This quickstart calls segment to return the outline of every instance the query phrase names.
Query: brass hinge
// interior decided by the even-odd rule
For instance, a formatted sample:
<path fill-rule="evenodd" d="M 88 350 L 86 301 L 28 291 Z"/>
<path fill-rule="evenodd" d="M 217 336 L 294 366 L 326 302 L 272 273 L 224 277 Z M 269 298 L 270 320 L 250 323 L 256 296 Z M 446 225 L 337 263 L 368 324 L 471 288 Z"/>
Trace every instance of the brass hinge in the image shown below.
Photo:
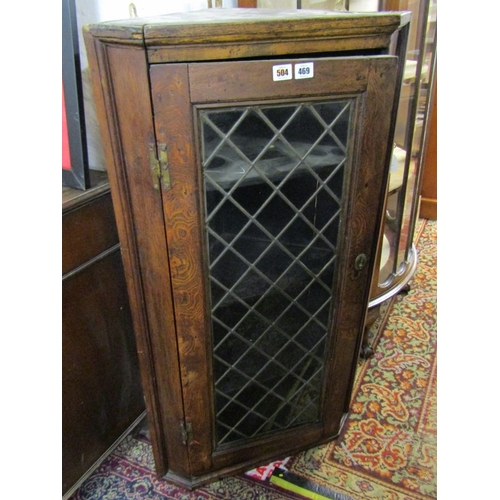
<path fill-rule="evenodd" d="M 180 421 L 181 435 L 182 439 L 182 443 L 187 446 L 187 445 L 191 444 L 193 435 L 192 432 L 192 423 L 190 422 Z"/>
<path fill-rule="evenodd" d="M 160 189 L 160 182 L 163 189 L 169 189 L 171 188 L 167 146 L 166 144 L 158 144 L 158 150 L 155 144 L 149 144 L 149 155 L 151 172 L 153 183 L 153 187 L 158 190 Z"/>

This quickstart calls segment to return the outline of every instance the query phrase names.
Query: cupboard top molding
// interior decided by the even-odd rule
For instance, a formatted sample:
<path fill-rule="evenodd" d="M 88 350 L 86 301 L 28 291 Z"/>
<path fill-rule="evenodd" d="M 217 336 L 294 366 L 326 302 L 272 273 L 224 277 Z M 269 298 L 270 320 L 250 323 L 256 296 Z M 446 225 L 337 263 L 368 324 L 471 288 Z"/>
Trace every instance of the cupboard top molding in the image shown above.
<path fill-rule="evenodd" d="M 83 29 L 97 39 L 104 43 L 146 46 L 150 63 L 172 62 L 266 56 L 273 56 L 288 53 L 311 53 L 327 51 L 382 49 L 389 46 L 392 34 L 410 21 L 411 12 L 374 12 L 358 13 L 316 10 L 232 9 L 210 9 L 157 16 L 104 22 L 87 26 Z"/>

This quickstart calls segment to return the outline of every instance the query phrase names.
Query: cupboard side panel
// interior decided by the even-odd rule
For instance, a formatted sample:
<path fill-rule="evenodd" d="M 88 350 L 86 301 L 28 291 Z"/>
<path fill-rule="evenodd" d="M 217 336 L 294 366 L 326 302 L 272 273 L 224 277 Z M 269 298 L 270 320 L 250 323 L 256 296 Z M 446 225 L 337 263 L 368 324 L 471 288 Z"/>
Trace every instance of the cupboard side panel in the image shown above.
<path fill-rule="evenodd" d="M 164 475 L 170 467 L 187 468 L 187 455 L 181 441 L 179 423 L 183 415 L 175 337 L 169 272 L 160 193 L 153 190 L 149 175 L 144 175 L 149 169 L 148 144 L 154 142 L 154 137 L 145 54 L 141 47 L 107 45 L 85 34 L 92 77 L 93 89 L 102 133 L 113 203 L 118 229 L 134 326 L 157 474 Z M 167 439 L 173 448 L 177 443 L 180 450 L 170 454 L 167 449 Z"/>
<path fill-rule="evenodd" d="M 327 386 L 325 401 L 332 403 L 323 408 L 325 415 L 325 437 L 338 433 L 338 423 L 348 410 L 352 388 L 368 305 L 371 280 L 374 266 L 388 174 L 387 153 L 390 146 L 389 135 L 391 128 L 391 117 L 394 100 L 396 80 L 397 58 L 389 57 L 371 61 L 368 85 L 361 117 L 360 134 L 356 151 L 356 167 L 351 181 L 350 202 L 346 216 L 349 222 L 345 237 L 343 255 L 340 265 L 343 271 L 338 285 L 342 298 L 334 314 L 333 324 L 337 326 L 333 341 L 335 346 L 332 360 L 325 378 L 332 382 Z M 355 270 L 355 260 L 359 254 L 365 254 L 368 259 L 367 265 L 360 271 Z M 350 374 L 346 377 L 336 377 L 336 374 Z"/>
<path fill-rule="evenodd" d="M 186 422 L 192 424 L 192 437 L 189 443 L 190 471 L 192 476 L 200 475 L 211 469 L 213 414 L 211 391 L 212 379 L 210 372 L 210 337 L 206 309 L 207 300 L 205 286 L 202 233 L 203 225 L 203 214 L 199 202 L 198 168 L 194 146 L 193 112 L 189 99 L 189 87 L 188 66 L 184 64 L 152 66 L 151 77 L 156 130 L 158 141 L 167 145 L 171 185 L 171 189 L 163 191 L 166 233 L 168 242 L 174 304 L 185 415 Z"/>

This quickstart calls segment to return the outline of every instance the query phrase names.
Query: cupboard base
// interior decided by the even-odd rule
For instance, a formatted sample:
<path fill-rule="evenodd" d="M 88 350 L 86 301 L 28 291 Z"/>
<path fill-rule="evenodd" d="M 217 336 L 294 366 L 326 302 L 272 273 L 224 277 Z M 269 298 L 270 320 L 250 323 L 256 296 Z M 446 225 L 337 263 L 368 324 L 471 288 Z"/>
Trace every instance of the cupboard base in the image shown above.
<path fill-rule="evenodd" d="M 262 465 L 286 458 L 314 447 L 328 443 L 337 439 L 341 433 L 346 420 L 349 415 L 349 411 L 343 414 L 339 430 L 335 435 L 308 445 L 295 448 L 290 448 L 289 450 L 279 454 L 272 454 L 258 459 L 260 460 L 252 460 L 231 466 L 199 476 L 193 477 L 186 477 L 171 471 L 164 475 L 163 479 L 183 488 L 187 489 L 191 491 L 226 477 L 233 477 L 251 470 Z"/>

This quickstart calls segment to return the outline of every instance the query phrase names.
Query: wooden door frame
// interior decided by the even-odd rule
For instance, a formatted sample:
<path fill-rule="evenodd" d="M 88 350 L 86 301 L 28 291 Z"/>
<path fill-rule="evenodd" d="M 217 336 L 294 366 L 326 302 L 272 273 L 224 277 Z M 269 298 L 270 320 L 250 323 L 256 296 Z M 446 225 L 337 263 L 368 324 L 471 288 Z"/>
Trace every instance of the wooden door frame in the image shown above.
<path fill-rule="evenodd" d="M 360 347 L 376 250 L 382 208 L 380 200 L 385 192 L 387 173 L 380 175 L 385 170 L 387 141 L 381 142 L 380 137 L 388 137 L 395 88 L 397 59 L 394 55 L 338 58 L 316 58 L 319 79 L 325 80 L 319 85 L 292 80 L 275 95 L 265 86 L 258 91 L 250 75 L 238 79 L 239 68 L 251 65 L 259 76 L 263 67 L 269 69 L 281 60 L 162 64 L 152 66 L 150 71 L 157 142 L 167 146 L 170 169 L 171 187 L 162 191 L 166 237 L 169 252 L 175 320 L 185 422 L 192 424 L 192 432 L 186 445 L 189 451 L 189 471 L 184 471 L 192 480 L 170 472 L 166 477 L 179 483 L 194 487 L 221 475 L 243 471 L 263 461 L 279 457 L 334 438 L 338 434 L 348 406 L 349 394 L 353 382 L 355 362 Z M 258 438 L 235 447 L 217 450 L 215 446 L 211 362 L 211 341 L 206 337 L 209 313 L 203 263 L 205 258 L 198 164 L 194 147 L 195 127 L 193 105 L 236 102 L 240 100 L 282 102 L 313 97 L 350 96 L 364 96 L 360 105 L 357 144 L 351 160 L 356 170 L 352 175 L 352 185 L 346 193 L 346 219 L 350 219 L 350 229 L 340 229 L 344 250 L 339 258 L 336 296 L 340 296 L 339 290 L 349 290 L 347 302 L 338 305 L 334 314 L 336 351 L 330 355 L 334 367 L 325 366 L 324 380 L 335 380 L 334 373 L 349 373 L 347 377 L 324 390 L 323 400 L 337 402 L 333 404 L 323 404 L 319 423 L 303 425 L 297 435 L 297 429 L 289 429 L 269 437 Z M 367 255 L 368 265 L 360 271 L 353 268 L 355 257 L 360 254 Z M 368 123 L 377 123 L 378 134 L 375 138 Z M 372 207 L 380 205 L 379 210 L 359 209 L 366 204 Z M 342 78 L 331 78 L 332 71 L 341 74 Z M 218 82 L 219 88 L 210 88 L 210 81 Z M 364 194 L 368 185 L 371 191 L 367 199 Z"/>

